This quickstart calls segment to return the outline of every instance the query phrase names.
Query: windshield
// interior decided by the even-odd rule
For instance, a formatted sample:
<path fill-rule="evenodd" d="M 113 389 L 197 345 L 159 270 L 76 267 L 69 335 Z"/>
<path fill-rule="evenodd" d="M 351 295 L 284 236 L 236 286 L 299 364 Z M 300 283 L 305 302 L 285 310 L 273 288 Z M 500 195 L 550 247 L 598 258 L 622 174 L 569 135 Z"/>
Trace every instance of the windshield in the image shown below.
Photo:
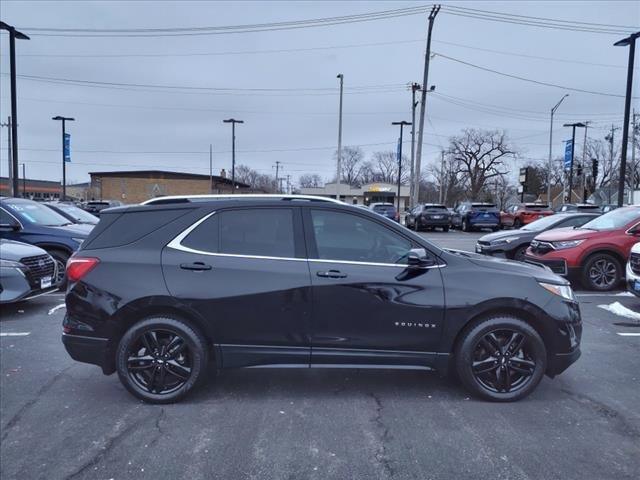
<path fill-rule="evenodd" d="M 395 207 L 392 205 L 377 205 L 373 207 L 373 210 L 378 213 L 391 213 L 395 212 Z"/>
<path fill-rule="evenodd" d="M 534 221 L 522 227 L 521 230 L 530 231 L 542 231 L 551 227 L 560 221 L 562 219 L 555 215 L 551 215 Z"/>
<path fill-rule="evenodd" d="M 640 221 L 640 208 L 630 208 L 628 209 L 618 209 L 607 213 L 585 224 L 579 228 L 594 230 L 606 230 L 622 228 L 634 221 Z"/>
<path fill-rule="evenodd" d="M 447 210 L 447 207 L 443 205 L 427 205 L 423 208 L 425 208 L 425 210 Z"/>
<path fill-rule="evenodd" d="M 98 218 L 86 211 L 73 205 L 67 204 L 56 204 L 55 207 L 64 212 L 78 222 L 83 223 L 98 224 Z"/>
<path fill-rule="evenodd" d="M 35 202 L 22 200 L 15 200 L 13 201 L 7 201 L 5 205 L 11 213 L 18 217 L 19 221 L 46 226 L 58 226 L 69 225 L 71 222 L 66 218 L 47 207 L 41 204 Z"/>

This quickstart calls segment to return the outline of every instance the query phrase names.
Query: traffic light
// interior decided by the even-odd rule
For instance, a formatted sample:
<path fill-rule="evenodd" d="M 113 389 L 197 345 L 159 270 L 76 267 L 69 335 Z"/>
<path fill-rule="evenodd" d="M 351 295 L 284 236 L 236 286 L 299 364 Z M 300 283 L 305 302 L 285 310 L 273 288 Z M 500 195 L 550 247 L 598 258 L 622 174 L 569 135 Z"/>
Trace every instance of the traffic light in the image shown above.
<path fill-rule="evenodd" d="M 592 176 L 594 180 L 596 180 L 598 176 L 598 163 L 599 165 L 598 159 L 594 158 L 592 160 Z"/>

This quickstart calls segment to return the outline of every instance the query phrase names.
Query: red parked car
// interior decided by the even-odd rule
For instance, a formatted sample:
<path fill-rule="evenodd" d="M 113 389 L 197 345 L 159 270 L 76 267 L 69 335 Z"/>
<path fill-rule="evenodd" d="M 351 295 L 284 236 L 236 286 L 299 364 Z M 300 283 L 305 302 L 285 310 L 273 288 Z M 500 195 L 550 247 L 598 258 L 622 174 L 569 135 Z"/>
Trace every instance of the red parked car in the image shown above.
<path fill-rule="evenodd" d="M 541 218 L 554 214 L 554 212 L 547 204 L 535 203 L 524 203 L 510 206 L 504 211 L 500 213 L 501 226 L 513 227 L 515 229 Z"/>
<path fill-rule="evenodd" d="M 605 291 L 613 289 L 619 284 L 624 275 L 625 265 L 629 257 L 632 246 L 640 240 L 640 206 L 631 206 L 617 209 L 598 217 L 578 228 L 566 228 L 547 231 L 535 237 L 525 255 L 525 262 L 546 266 L 556 273 L 571 278 L 580 280 L 585 287 L 595 290 Z"/>

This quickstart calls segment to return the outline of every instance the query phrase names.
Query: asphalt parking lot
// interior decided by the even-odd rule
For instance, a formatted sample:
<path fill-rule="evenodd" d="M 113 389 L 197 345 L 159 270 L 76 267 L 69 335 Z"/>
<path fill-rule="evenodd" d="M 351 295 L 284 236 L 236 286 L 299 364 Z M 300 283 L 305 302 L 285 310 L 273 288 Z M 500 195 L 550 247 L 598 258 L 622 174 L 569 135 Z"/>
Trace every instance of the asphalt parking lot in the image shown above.
<path fill-rule="evenodd" d="M 0 309 L 0 442 L 0 478 L 5 479 L 146 479 L 480 479 L 634 479 L 640 477 L 640 318 L 640 300 L 621 291 L 601 295 L 578 291 L 584 322 L 582 358 L 565 373 L 553 380 L 546 378 L 531 396 L 515 404 L 494 404 L 470 398 L 456 382 L 423 372 L 360 370 L 240 370 L 223 372 L 180 404 L 154 407 L 137 401 L 123 389 L 116 376 L 103 376 L 97 367 L 73 362 L 64 351 L 60 338 L 64 306 L 62 294 L 52 294 Z M 447 247 L 472 250 L 479 233 L 431 232 L 423 235 Z"/>

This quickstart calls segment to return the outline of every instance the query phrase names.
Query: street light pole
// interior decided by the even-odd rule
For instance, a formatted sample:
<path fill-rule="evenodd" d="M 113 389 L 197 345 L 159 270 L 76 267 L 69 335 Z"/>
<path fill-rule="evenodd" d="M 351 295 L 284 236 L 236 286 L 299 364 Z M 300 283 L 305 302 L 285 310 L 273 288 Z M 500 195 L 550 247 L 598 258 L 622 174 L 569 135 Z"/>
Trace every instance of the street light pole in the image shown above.
<path fill-rule="evenodd" d="M 245 122 L 242 120 L 237 120 L 233 118 L 223 120 L 223 123 L 231 123 L 232 127 L 232 170 L 231 174 L 232 178 L 232 194 L 235 194 L 235 136 L 235 123 L 243 124 Z"/>
<path fill-rule="evenodd" d="M 415 82 L 411 84 L 412 98 L 412 108 L 411 106 L 412 114 L 411 144 L 411 160 L 410 191 L 410 206 L 413 207 L 416 202 L 414 198 L 414 192 L 415 188 L 414 181 L 416 173 L 415 168 L 415 124 L 416 106 L 419 104 L 416 100 L 416 92 L 421 88 L 419 84 Z"/>
<path fill-rule="evenodd" d="M 551 177 L 553 170 L 552 149 L 553 141 L 553 120 L 555 112 L 559 107 L 564 100 L 570 94 L 565 94 L 551 110 L 550 121 L 549 149 L 549 155 L 548 159 L 549 163 L 548 166 L 549 170 L 548 175 L 548 203 L 551 208 L 552 205 L 551 181 Z"/>
<path fill-rule="evenodd" d="M 9 32 L 10 44 L 10 74 L 11 106 L 11 116 L 12 120 L 11 125 L 12 153 L 12 169 L 13 174 L 12 181 L 12 196 L 17 197 L 19 190 L 18 171 L 19 167 L 18 156 L 18 140 L 17 127 L 18 123 L 17 110 L 17 92 L 16 69 L 15 39 L 29 40 L 28 36 L 17 30 L 12 26 L 0 21 L 0 30 L 5 30 Z"/>
<path fill-rule="evenodd" d="M 336 78 L 338 78 L 340 82 L 339 107 L 339 114 L 338 137 L 337 164 L 336 196 L 336 198 L 339 202 L 340 198 L 341 165 L 342 147 L 342 121 L 343 99 L 343 84 L 344 76 L 341 72 Z"/>
<path fill-rule="evenodd" d="M 573 173 L 574 167 L 575 145 L 575 133 L 576 127 L 586 127 L 585 123 L 579 122 L 568 124 L 562 125 L 565 127 L 572 127 L 572 142 L 570 167 L 569 180 L 569 203 L 572 203 L 573 191 Z"/>
<path fill-rule="evenodd" d="M 73 121 L 76 119 L 69 117 L 57 116 L 52 118 L 52 120 L 57 121 L 62 121 L 62 170 L 63 174 L 62 183 L 62 201 L 66 201 L 66 168 L 65 147 L 66 125 L 66 121 Z"/>
<path fill-rule="evenodd" d="M 412 125 L 412 122 L 401 121 L 399 122 L 392 122 L 392 125 L 400 125 L 400 134 L 398 148 L 398 169 L 397 192 L 397 205 L 398 217 L 400 214 L 400 192 L 401 188 L 402 160 L 402 154 L 403 132 L 403 127 L 406 126 Z"/>
<path fill-rule="evenodd" d="M 621 152 L 620 175 L 618 193 L 618 207 L 622 207 L 624 199 L 624 191 L 626 171 L 626 166 L 628 139 L 630 112 L 630 108 L 632 92 L 635 49 L 636 40 L 640 35 L 640 31 L 632 34 L 628 37 L 619 41 L 614 44 L 616 46 L 629 46 L 629 53 L 627 79 L 624 114 Z"/>
<path fill-rule="evenodd" d="M 585 125 L 582 158 L 582 169 L 581 167 L 582 173 L 581 177 L 582 185 L 582 203 L 586 203 L 587 198 L 586 191 L 586 157 L 587 137 L 588 125 L 592 122 L 588 121 L 585 121 L 584 124 Z"/>

